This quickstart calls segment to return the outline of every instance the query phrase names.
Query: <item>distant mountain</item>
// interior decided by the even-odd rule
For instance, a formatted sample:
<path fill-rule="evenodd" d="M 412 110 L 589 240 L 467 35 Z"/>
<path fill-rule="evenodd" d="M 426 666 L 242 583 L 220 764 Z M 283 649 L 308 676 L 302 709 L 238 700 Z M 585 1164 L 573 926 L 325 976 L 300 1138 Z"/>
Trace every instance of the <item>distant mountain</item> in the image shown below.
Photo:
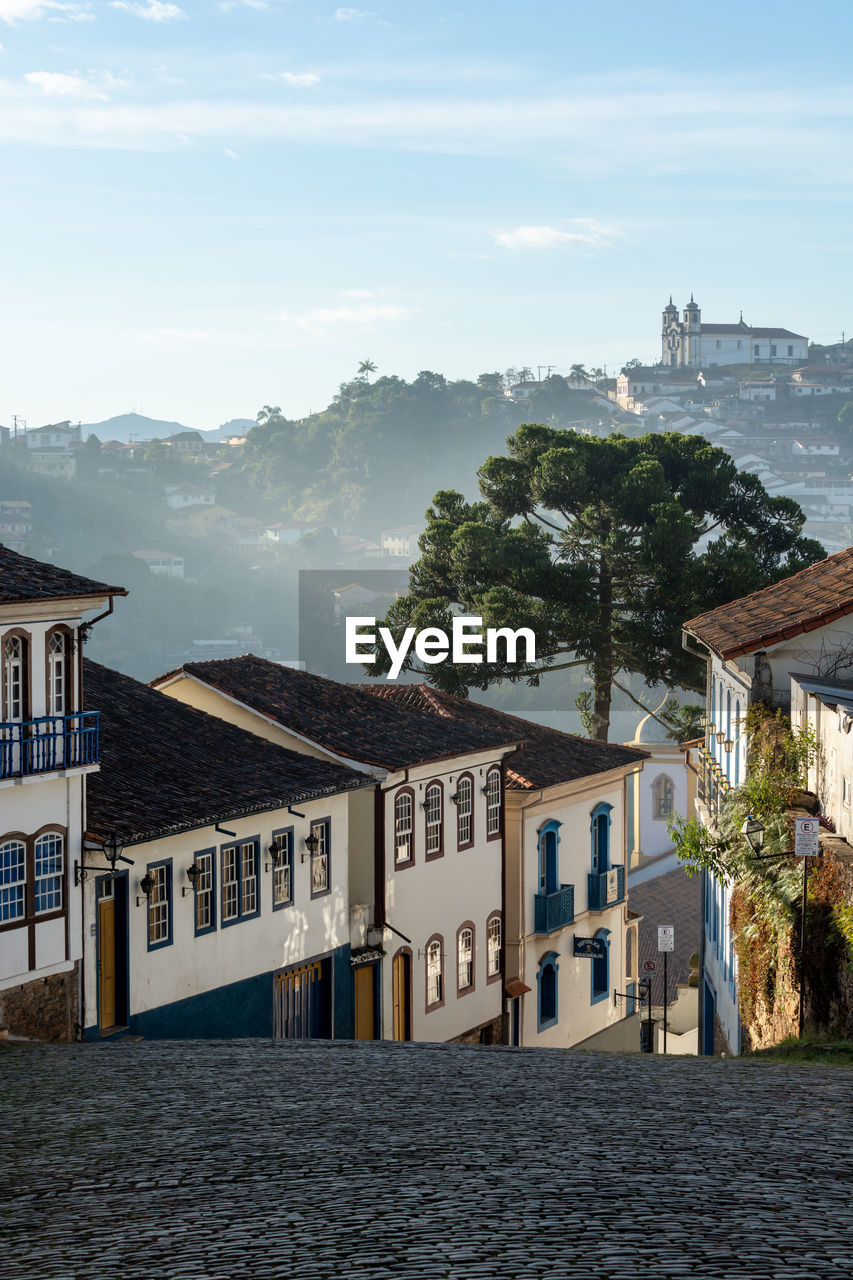
<path fill-rule="evenodd" d="M 192 429 L 178 422 L 158 420 L 134 413 L 118 415 L 98 423 L 82 424 L 81 434 L 84 440 L 90 434 L 95 434 L 102 442 L 111 439 L 128 443 L 131 437 L 140 441 L 164 438 L 176 432 Z M 219 438 L 219 428 L 208 431 L 200 431 L 203 437 L 213 439 Z"/>

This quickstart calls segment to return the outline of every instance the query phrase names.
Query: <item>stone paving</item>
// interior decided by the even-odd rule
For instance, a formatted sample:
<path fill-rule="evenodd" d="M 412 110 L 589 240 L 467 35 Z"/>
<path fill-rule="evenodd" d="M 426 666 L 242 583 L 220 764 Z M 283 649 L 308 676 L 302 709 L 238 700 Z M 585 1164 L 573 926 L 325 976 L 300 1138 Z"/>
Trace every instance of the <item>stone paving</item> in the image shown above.
<path fill-rule="evenodd" d="M 844 1068 L 456 1046 L 253 1042 L 123 1042 L 93 1046 L 15 1046 L 0 1052 L 0 1275 L 6 1280 L 277 1280 L 575 1280 L 682 1280 L 686 1277 L 810 1280 L 852 1276 L 853 1074 Z"/>

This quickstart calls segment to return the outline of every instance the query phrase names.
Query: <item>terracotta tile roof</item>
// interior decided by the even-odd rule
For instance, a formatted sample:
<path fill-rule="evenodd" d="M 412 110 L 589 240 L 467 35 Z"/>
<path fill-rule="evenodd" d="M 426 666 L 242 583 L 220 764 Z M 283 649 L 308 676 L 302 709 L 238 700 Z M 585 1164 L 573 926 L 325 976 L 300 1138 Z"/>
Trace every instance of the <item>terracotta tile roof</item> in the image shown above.
<path fill-rule="evenodd" d="M 0 546 L 0 604 L 47 599 L 70 599 L 88 596 L 126 595 L 127 591 L 122 587 L 110 586 L 47 563 L 17 553 L 4 546 Z"/>
<path fill-rule="evenodd" d="M 849 547 L 784 580 L 703 614 L 683 624 L 683 630 L 696 637 L 725 660 L 760 650 L 799 634 L 806 633 L 853 612 L 853 547 Z"/>
<path fill-rule="evenodd" d="M 672 1003 L 676 996 L 677 983 L 687 983 L 690 975 L 689 957 L 700 950 L 702 919 L 701 877 L 690 878 L 682 868 L 677 869 L 643 882 L 635 887 L 629 884 L 628 897 L 631 909 L 643 917 L 639 926 L 639 977 L 646 976 L 643 966 L 647 960 L 656 964 L 652 977 L 652 1005 L 663 1004 L 663 956 L 657 952 L 657 928 L 661 925 L 673 925 L 675 930 L 675 948 L 667 960 L 667 1002 Z"/>
<path fill-rule="evenodd" d="M 438 723 L 434 715 L 420 709 L 401 706 L 392 708 L 355 685 L 347 685 L 303 671 L 294 670 L 252 655 L 187 664 L 151 683 L 158 686 L 181 671 L 224 693 L 319 746 L 349 759 L 391 770 L 473 752 L 511 746 L 519 739 L 504 726 L 447 721 Z"/>
<path fill-rule="evenodd" d="M 334 763 L 292 752 L 167 696 L 134 679 L 84 659 L 85 705 L 101 712 L 100 771 L 87 779 L 88 828 L 99 834 L 117 833 L 125 842 L 138 841 L 359 788 L 369 781 L 364 774 Z"/>
<path fill-rule="evenodd" d="M 427 711 L 436 717 L 491 727 L 497 731 L 522 742 L 520 749 L 507 759 L 507 788 L 517 790 L 529 790 L 569 781 L 637 762 L 648 757 L 648 752 L 594 741 L 534 723 L 487 706 L 438 691 L 425 684 L 399 685 L 386 683 L 362 687 L 376 698 L 393 702 L 395 706 Z"/>

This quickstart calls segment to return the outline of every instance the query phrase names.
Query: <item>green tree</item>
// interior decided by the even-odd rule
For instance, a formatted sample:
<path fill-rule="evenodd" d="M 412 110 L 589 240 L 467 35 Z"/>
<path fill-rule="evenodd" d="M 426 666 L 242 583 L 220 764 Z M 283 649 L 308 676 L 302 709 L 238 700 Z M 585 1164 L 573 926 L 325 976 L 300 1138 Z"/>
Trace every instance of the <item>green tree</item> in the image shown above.
<path fill-rule="evenodd" d="M 663 433 L 631 439 L 617 435 L 599 438 L 527 424 L 508 439 L 508 456 L 490 457 L 478 472 L 483 501 L 470 504 L 453 490 L 437 493 L 420 543 L 422 554 L 411 570 L 409 595 L 396 602 L 385 621 L 399 637 L 404 627 L 448 626 L 457 609 L 482 618 L 484 626 L 532 627 L 537 636 L 536 663 L 446 664 L 429 667 L 430 678 L 443 688 L 462 693 L 500 679 L 538 681 L 544 672 L 582 665 L 592 679 L 593 697 L 589 723 L 594 738 L 607 740 L 612 691 L 622 671 L 639 673 L 647 682 L 700 688 L 701 664 L 681 646 L 682 621 L 799 570 L 825 555 L 819 544 L 800 535 L 805 517 L 793 499 L 769 497 L 757 477 L 739 473 L 728 455 L 699 438 Z M 388 668 L 387 656 L 380 652 L 378 666 Z M 716 534 L 706 547 L 699 541 Z"/>
<path fill-rule="evenodd" d="M 360 362 L 358 369 L 358 377 L 369 383 L 369 375 L 377 370 L 377 366 L 372 360 L 368 359 Z"/>

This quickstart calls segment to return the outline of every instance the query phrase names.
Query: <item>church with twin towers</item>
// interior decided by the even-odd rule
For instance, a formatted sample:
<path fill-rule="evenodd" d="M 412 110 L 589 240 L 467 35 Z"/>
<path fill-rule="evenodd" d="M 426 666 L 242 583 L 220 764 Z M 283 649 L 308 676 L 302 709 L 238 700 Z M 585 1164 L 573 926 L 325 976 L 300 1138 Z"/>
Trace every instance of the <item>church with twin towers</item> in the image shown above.
<path fill-rule="evenodd" d="M 806 364 L 808 357 L 808 338 L 784 328 L 751 326 L 744 321 L 742 311 L 738 321 L 731 323 L 709 323 L 703 320 L 701 310 L 692 295 L 680 315 L 671 297 L 662 314 L 662 335 L 661 364 L 674 368 L 703 368 L 741 364 L 774 364 L 793 366 Z"/>

